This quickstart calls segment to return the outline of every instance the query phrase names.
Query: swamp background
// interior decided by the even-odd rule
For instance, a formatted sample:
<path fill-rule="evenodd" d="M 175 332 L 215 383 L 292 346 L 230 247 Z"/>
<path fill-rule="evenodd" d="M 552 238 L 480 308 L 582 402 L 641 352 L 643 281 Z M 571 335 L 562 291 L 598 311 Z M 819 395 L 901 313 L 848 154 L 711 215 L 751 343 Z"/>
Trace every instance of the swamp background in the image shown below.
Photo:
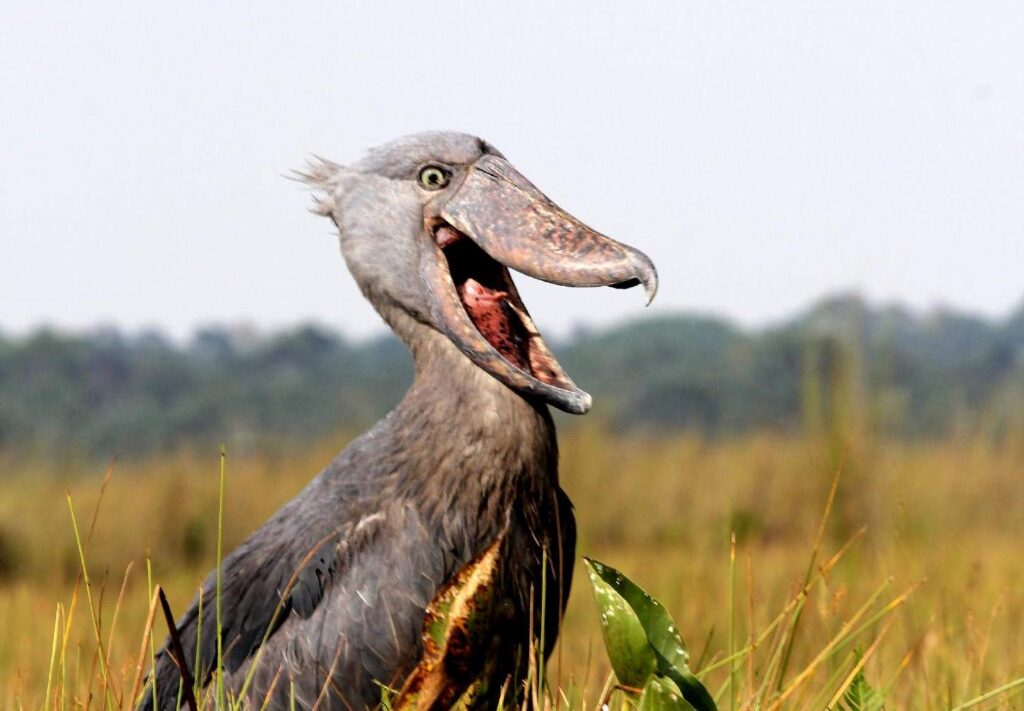
<path fill-rule="evenodd" d="M 1018 585 L 1024 520 L 1024 310 L 998 322 L 942 310 L 923 315 L 893 306 L 880 308 L 849 295 L 833 297 L 772 328 L 749 332 L 717 319 L 679 315 L 578 332 L 556 346 L 567 368 L 596 396 L 595 417 L 559 417 L 563 483 L 577 506 L 581 553 L 612 564 L 664 601 L 683 631 L 697 671 L 728 656 L 731 620 L 736 649 L 766 627 L 801 586 L 835 470 L 842 470 L 818 565 L 851 539 L 855 542 L 809 596 L 793 646 L 791 668 L 801 671 L 818 656 L 848 618 L 879 589 L 877 608 L 915 587 L 892 615 L 891 629 L 865 666 L 868 680 L 897 708 L 949 707 L 1016 678 L 1024 671 L 1024 593 Z M 263 335 L 251 328 L 206 329 L 180 345 L 151 332 L 129 336 L 110 330 L 71 334 L 48 330 L 0 341 L 0 442 L 0 676 L 3 705 L 38 708 L 48 684 L 56 604 L 66 611 L 81 566 L 63 492 L 70 491 L 83 532 L 97 501 L 109 458 L 120 449 L 87 553 L 105 636 L 128 566 L 132 566 L 109 651 L 113 676 L 131 683 L 149 599 L 145 555 L 151 555 L 153 580 L 166 587 L 175 610 L 184 609 L 202 575 L 214 565 L 220 441 L 228 450 L 224 538 L 227 551 L 296 492 L 362 427 L 398 397 L 411 378 L 409 359 L 393 339 L 350 341 L 324 328 L 309 326 Z M 561 642 L 548 673 L 559 689 L 583 688 L 593 706 L 608 670 L 593 602 L 579 568 Z M 98 691 L 93 628 L 80 598 L 57 675 L 74 705 Z M 882 620 L 818 667 L 790 703 L 806 704 L 878 634 Z M 740 702 L 763 682 L 767 661 L 759 649 L 739 666 Z M 729 677 L 721 665 L 705 681 L 714 694 Z M 736 536 L 736 561 L 730 574 L 730 535 Z M 735 601 L 729 605 L 730 575 L 735 578 Z"/>

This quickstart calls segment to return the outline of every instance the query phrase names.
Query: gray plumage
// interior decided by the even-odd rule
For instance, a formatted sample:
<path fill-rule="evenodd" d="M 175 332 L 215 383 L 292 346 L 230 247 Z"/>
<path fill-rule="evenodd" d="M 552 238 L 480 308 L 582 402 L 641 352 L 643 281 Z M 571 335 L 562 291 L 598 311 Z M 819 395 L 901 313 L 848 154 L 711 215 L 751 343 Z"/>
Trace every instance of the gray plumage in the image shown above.
<path fill-rule="evenodd" d="M 543 550 L 549 563 L 546 640 L 552 646 L 570 584 L 576 533 L 571 508 L 558 483 L 555 431 L 546 403 L 521 395 L 473 363 L 438 325 L 420 276 L 418 240 L 423 229 L 424 197 L 414 181 L 415 169 L 427 160 L 465 167 L 493 148 L 475 137 L 445 132 L 410 137 L 371 152 L 366 159 L 347 168 L 322 161 L 304 176 L 319 189 L 317 211 L 331 217 L 338 227 L 343 256 L 363 293 L 414 354 L 416 379 L 402 402 L 379 423 L 348 446 L 306 488 L 225 558 L 223 565 L 223 625 L 226 685 L 238 693 L 280 602 L 281 610 L 260 655 L 246 698 L 257 708 L 277 680 L 270 708 L 287 708 L 292 687 L 299 708 L 374 708 L 381 698 L 376 681 L 397 687 L 415 665 L 423 648 L 420 638 L 423 610 L 440 586 L 503 531 L 508 530 L 499 589 L 504 618 L 494 641 L 501 661 L 498 678 L 510 677 L 513 691 L 526 666 L 527 629 L 540 630 L 540 601 L 528 599 L 540 587 Z M 197 631 L 196 600 L 177 624 L 193 675 L 208 684 L 216 659 L 213 573 L 203 583 L 204 616 L 198 669 L 194 655 Z M 155 666 L 158 708 L 174 707 L 180 675 L 163 650 Z M 297 570 L 297 583 L 283 602 L 279 596 Z M 147 688 L 139 706 L 152 709 L 152 691 Z M 306 566 L 300 564 L 319 541 L 321 545 Z"/>

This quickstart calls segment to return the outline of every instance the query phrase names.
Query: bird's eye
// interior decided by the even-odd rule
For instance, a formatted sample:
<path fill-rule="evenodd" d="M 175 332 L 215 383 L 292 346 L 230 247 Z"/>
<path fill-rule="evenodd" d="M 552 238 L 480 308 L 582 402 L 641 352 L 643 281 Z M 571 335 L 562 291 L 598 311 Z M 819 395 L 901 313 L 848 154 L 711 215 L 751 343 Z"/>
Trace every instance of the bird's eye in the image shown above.
<path fill-rule="evenodd" d="M 421 186 L 429 190 L 438 190 L 445 187 L 449 181 L 449 175 L 443 168 L 433 165 L 429 165 L 424 167 L 419 171 L 418 180 Z"/>

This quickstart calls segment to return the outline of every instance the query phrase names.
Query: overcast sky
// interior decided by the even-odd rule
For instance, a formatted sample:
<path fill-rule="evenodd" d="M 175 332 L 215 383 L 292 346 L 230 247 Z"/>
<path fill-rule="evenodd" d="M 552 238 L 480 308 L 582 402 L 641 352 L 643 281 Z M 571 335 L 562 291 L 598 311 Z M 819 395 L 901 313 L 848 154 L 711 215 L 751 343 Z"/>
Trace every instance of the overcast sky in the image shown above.
<path fill-rule="evenodd" d="M 424 129 L 449 128 L 475 133 L 495 144 L 539 187 L 591 226 L 647 251 L 660 268 L 662 287 L 652 311 L 702 310 L 756 325 L 784 317 L 830 290 L 855 288 L 874 300 L 898 299 L 923 309 L 941 303 L 1000 317 L 1024 299 L 1024 2 L 724 2 L 396 3 L 308 2 L 41 3 L 6 0 L 0 9 L 0 330 L 18 333 L 43 321 L 69 327 L 158 325 L 180 336 L 199 323 L 245 320 L 267 328 L 311 318 L 362 335 L 383 328 L 350 281 L 327 221 L 308 213 L 309 195 L 282 176 L 314 152 L 343 162 L 388 139 Z M 640 314 L 639 292 L 565 290 L 518 278 L 535 320 L 553 331 Z"/>

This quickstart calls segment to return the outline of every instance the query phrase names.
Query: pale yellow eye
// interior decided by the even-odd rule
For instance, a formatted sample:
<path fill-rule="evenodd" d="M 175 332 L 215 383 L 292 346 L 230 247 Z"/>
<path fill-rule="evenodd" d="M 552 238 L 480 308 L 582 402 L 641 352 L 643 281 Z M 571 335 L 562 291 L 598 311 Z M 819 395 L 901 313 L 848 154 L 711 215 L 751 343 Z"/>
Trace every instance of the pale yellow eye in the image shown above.
<path fill-rule="evenodd" d="M 429 190 L 437 190 L 446 186 L 449 181 L 449 177 L 446 171 L 437 166 L 430 165 L 422 168 L 418 175 L 418 179 L 421 186 Z"/>

